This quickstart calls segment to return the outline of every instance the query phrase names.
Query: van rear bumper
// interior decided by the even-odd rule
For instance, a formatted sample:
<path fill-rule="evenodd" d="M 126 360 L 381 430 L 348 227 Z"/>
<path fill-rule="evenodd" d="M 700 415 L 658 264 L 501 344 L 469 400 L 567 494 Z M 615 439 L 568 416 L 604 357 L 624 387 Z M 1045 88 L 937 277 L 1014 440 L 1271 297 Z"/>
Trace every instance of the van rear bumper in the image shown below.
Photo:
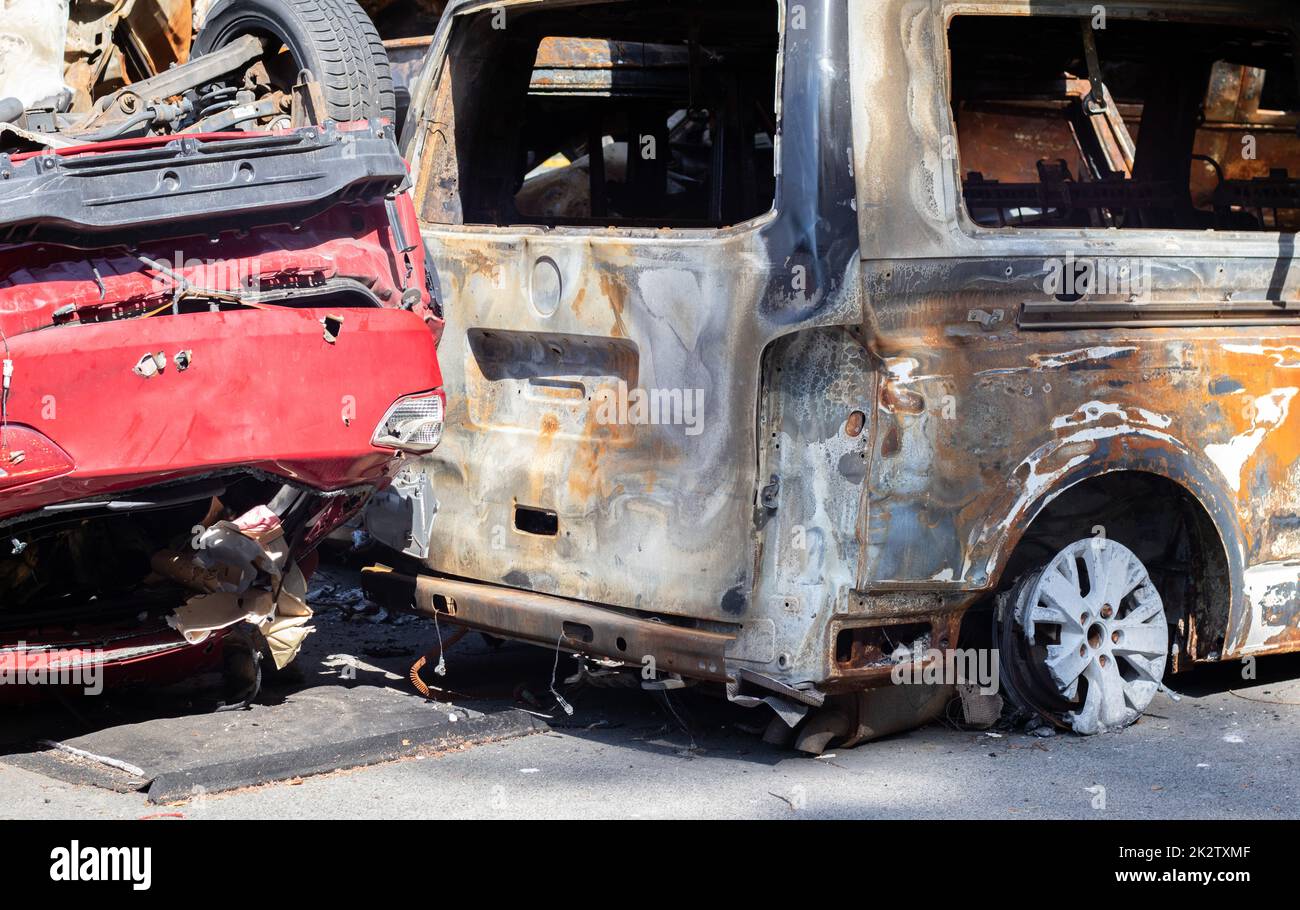
<path fill-rule="evenodd" d="M 429 575 L 412 576 L 395 572 L 381 565 L 365 570 L 364 588 L 371 593 L 411 604 L 417 613 L 497 636 L 643 666 L 652 657 L 657 672 L 710 681 L 729 682 L 725 653 L 734 636 L 643 619 L 612 609 L 511 588 L 452 580 Z"/>

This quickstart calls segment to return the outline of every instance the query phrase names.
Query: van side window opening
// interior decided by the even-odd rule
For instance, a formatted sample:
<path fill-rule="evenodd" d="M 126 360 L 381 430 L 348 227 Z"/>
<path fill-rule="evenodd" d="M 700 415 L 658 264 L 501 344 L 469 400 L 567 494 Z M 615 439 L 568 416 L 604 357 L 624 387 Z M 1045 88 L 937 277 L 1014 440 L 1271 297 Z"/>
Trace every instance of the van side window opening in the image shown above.
<path fill-rule="evenodd" d="M 681 0 L 657 3 L 595 3 L 538 10 L 509 7 L 473 14 L 460 24 L 433 108 L 442 133 L 429 155 L 429 169 L 443 190 L 425 218 L 438 223 L 661 227 L 723 227 L 752 219 L 773 209 L 775 194 L 776 85 L 780 34 L 777 3 L 733 0 Z"/>
<path fill-rule="evenodd" d="M 952 105 L 965 208 L 976 225 L 995 228 L 1140 228 L 1291 232 L 1300 226 L 1300 95 L 1297 90 L 1293 37 L 1289 32 L 1211 25 L 1109 19 L 1104 29 L 1094 29 L 1089 19 L 1035 16 L 1015 17 L 958 16 L 950 26 Z"/>

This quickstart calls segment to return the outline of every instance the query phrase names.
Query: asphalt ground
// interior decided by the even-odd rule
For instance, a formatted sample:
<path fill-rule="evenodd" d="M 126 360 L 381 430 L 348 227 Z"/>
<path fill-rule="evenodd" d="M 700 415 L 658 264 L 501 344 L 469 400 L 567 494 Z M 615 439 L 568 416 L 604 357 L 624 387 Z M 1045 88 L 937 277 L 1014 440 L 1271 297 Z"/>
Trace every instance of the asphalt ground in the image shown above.
<path fill-rule="evenodd" d="M 430 701 L 416 694 L 407 676 L 411 663 L 450 632 L 418 619 L 390 615 L 361 599 L 345 575 L 326 591 L 315 634 L 296 677 L 270 684 L 252 711 L 217 714 L 197 709 L 193 695 L 106 697 L 92 708 L 49 705 L 20 711 L 7 727 L 8 754 L 0 757 L 0 818 L 30 818 L 511 818 L 1276 819 L 1300 816 L 1300 760 L 1295 749 L 1300 719 L 1300 657 L 1260 658 L 1254 680 L 1243 679 L 1241 664 L 1202 669 L 1174 681 L 1180 700 L 1160 693 L 1141 722 L 1121 732 L 1085 738 L 1066 733 L 1044 737 L 1008 729 L 984 733 L 941 723 L 814 759 L 761 741 L 766 718 L 696 689 L 656 695 L 635 689 L 565 688 L 562 681 L 576 669 L 574 658 L 543 649 L 467 636 L 447 652 L 445 677 L 426 667 L 421 677 L 438 688 Z M 137 766 L 154 781 L 134 780 L 30 745 L 39 737 L 75 744 Z M 575 708 L 572 717 L 560 710 L 551 685 Z"/>

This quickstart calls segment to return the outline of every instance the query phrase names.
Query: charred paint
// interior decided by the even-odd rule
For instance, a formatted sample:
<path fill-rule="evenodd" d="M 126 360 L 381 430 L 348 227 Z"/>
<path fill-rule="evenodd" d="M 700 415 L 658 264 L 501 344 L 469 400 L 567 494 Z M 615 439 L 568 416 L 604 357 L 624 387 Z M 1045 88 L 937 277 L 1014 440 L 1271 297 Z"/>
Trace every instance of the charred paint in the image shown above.
<path fill-rule="evenodd" d="M 415 109 L 428 112 L 411 145 L 429 245 L 449 290 L 445 365 L 453 400 L 463 394 L 469 419 L 427 463 L 442 505 L 437 528 L 447 544 L 428 560 L 431 574 L 491 580 L 516 566 L 536 594 L 750 630 L 770 622 L 773 645 L 728 660 L 788 682 L 843 686 L 834 658 L 836 632 L 907 617 L 956 642 L 962 613 L 1011 580 L 1003 575 L 1035 519 L 1067 490 L 1126 471 L 1165 478 L 1205 515 L 1215 534 L 1203 542 L 1227 568 L 1200 615 L 1188 617 L 1183 646 L 1195 658 L 1292 647 L 1299 603 L 1284 584 L 1248 598 L 1248 572 L 1300 557 L 1300 437 L 1294 412 L 1300 351 L 1295 324 L 1240 325 L 1215 319 L 1212 303 L 1277 296 L 1277 239 L 1196 232 L 990 231 L 971 224 L 959 199 L 960 163 L 944 150 L 952 129 L 944 23 L 957 4 L 851 0 L 806 5 L 829 27 L 783 33 L 779 192 L 773 213 L 718 230 L 467 225 L 445 215 L 457 208 L 427 175 L 443 173 L 452 114 L 444 99 L 456 68 L 435 60 Z M 1046 291 L 1052 261 L 1069 253 L 1108 262 L 1140 256 L 1151 268 L 1150 304 L 1199 312 L 1190 325 L 1109 324 L 1085 329 L 1022 326 L 1026 302 L 1062 303 Z M 594 407 L 621 387 L 703 389 L 706 421 L 699 437 L 668 426 L 604 425 Z M 553 546 L 509 536 L 503 550 L 486 540 L 521 490 L 556 511 L 572 536 L 562 561 Z M 565 291 L 555 315 L 542 318 L 528 308 L 528 275 L 543 255 L 557 263 Z M 520 333 L 531 341 L 509 363 L 493 362 L 471 339 L 484 331 Z M 454 52 L 458 4 L 440 29 L 434 54 Z M 1009 0 L 972 5 L 978 11 L 1020 15 L 1036 4 Z M 584 351 L 577 359 L 544 354 L 557 338 Z M 790 280 L 796 266 L 808 274 L 801 293 Z M 573 396 L 543 393 L 541 386 L 579 389 Z M 1171 15 L 1178 5 L 1155 1 L 1150 7 Z M 863 672 L 853 686 L 883 681 Z M 1064 5 L 1084 16 L 1091 4 Z"/>

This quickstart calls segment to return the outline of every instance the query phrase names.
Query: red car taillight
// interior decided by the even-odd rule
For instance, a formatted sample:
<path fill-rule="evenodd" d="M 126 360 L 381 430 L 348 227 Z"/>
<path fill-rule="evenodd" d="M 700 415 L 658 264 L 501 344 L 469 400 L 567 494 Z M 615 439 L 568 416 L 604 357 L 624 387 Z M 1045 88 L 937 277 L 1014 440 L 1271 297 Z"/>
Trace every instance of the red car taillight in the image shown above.
<path fill-rule="evenodd" d="M 376 429 L 372 439 L 373 445 L 416 454 L 427 454 L 437 448 L 442 437 L 445 408 L 445 394 L 439 390 L 432 393 L 408 396 L 398 400 L 389 410 Z"/>
<path fill-rule="evenodd" d="M 28 427 L 11 425 L 0 431 L 0 491 L 68 473 L 75 467 L 71 457 L 52 441 L 40 433 Z"/>

